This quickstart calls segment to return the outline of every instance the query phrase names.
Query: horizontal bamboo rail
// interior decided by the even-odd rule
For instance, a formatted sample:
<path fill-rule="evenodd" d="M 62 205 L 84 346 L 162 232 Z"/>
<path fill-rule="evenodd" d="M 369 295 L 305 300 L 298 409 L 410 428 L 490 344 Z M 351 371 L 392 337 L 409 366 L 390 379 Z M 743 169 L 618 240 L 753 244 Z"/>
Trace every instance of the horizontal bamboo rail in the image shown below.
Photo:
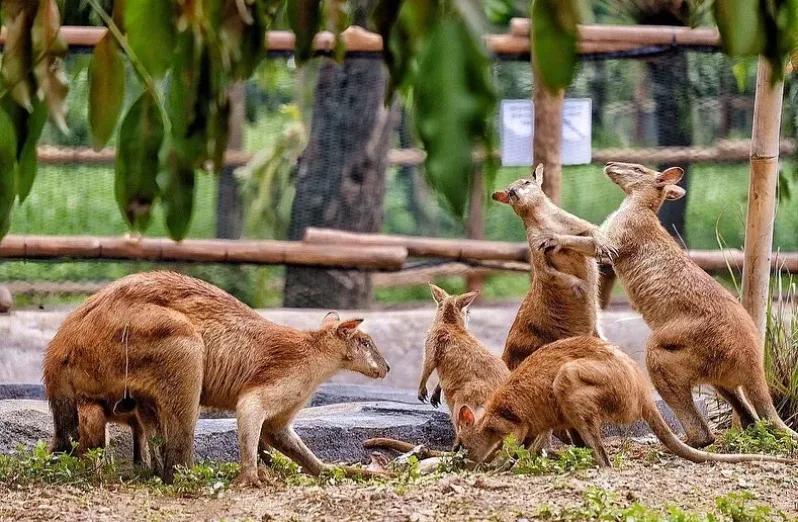
<path fill-rule="evenodd" d="M 528 261 L 529 249 L 526 243 L 499 242 L 493 241 L 446 239 L 398 235 L 364 234 L 328 229 L 309 227 L 303 239 L 304 243 L 334 246 L 365 247 L 384 246 L 405 247 L 410 257 L 425 257 L 447 259 L 466 262 L 471 261 L 502 261 L 519 262 Z M 700 268 L 711 273 L 724 273 L 730 268 L 738 272 L 743 264 L 743 254 L 741 250 L 733 249 L 723 250 L 689 250 L 688 255 Z M 773 253 L 771 267 L 772 271 L 798 272 L 798 253 Z M 515 270 L 515 266 L 510 265 L 506 269 Z"/>
<path fill-rule="evenodd" d="M 750 140 L 720 140 L 712 147 L 661 147 L 639 148 L 611 148 L 597 149 L 592 152 L 592 163 L 602 165 L 609 161 L 617 161 L 648 164 L 679 163 L 747 162 L 750 154 Z M 115 160 L 116 151 L 112 149 L 105 149 L 98 151 L 85 147 L 72 148 L 51 146 L 42 146 L 38 148 L 38 161 L 47 164 L 66 164 L 71 163 L 94 164 L 112 164 Z M 408 149 L 390 149 L 387 154 L 388 164 L 392 166 L 417 166 L 423 163 L 427 154 L 421 149 L 410 148 Z M 243 166 L 251 160 L 252 155 L 241 151 L 227 150 L 225 157 L 225 164 L 234 167 Z M 791 155 L 797 150 L 795 140 L 782 139 L 780 143 L 780 154 Z M 475 160 L 485 159 L 481 154 L 475 152 Z"/>
<path fill-rule="evenodd" d="M 0 243 L 0 259 L 40 260 L 57 259 L 132 260 L 163 262 L 185 261 L 192 262 L 279 265 L 293 265 L 349 269 L 376 270 L 398 270 L 403 267 L 408 254 L 405 248 L 398 246 L 370 246 L 354 249 L 346 245 L 314 245 L 300 242 L 282 241 L 263 241 L 204 239 L 186 240 L 179 242 L 161 238 L 149 238 L 133 239 L 122 237 L 62 236 L 38 236 L 8 235 Z"/>
<path fill-rule="evenodd" d="M 387 246 L 401 247 L 407 249 L 408 255 L 412 257 L 429 257 L 456 260 L 526 261 L 529 255 L 529 249 L 526 243 L 516 243 L 461 239 L 447 239 L 397 235 L 367 234 L 348 232 L 337 230 L 308 227 L 302 241 L 311 244 L 334 246 L 364 247 Z"/>
<path fill-rule="evenodd" d="M 719 46 L 718 32 L 713 29 L 694 29 L 678 27 L 658 26 L 582 25 L 579 29 L 579 53 L 590 54 L 626 51 L 654 45 L 686 45 Z M 525 19 L 513 19 L 510 34 L 491 34 L 482 36 L 487 47 L 495 55 L 524 55 L 530 53 L 529 30 L 529 22 Z M 351 26 L 341 33 L 347 52 L 382 52 L 382 37 L 357 26 Z M 93 47 L 105 36 L 106 29 L 102 27 L 87 27 L 65 26 L 61 28 L 61 34 L 70 46 L 83 47 Z M 295 44 L 295 35 L 289 31 L 267 31 L 264 44 L 267 50 L 274 52 L 292 52 Z M 335 34 L 325 31 L 317 34 L 314 39 L 314 50 L 321 52 L 331 52 L 335 47 Z M 0 34 L 0 45 L 5 44 L 6 34 L 5 29 Z"/>

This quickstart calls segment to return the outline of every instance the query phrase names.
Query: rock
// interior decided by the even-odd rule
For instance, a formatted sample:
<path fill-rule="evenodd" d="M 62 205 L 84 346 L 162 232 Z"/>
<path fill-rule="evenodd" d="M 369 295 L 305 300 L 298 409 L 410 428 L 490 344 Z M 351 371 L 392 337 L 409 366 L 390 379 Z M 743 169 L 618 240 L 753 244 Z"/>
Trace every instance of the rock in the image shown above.
<path fill-rule="evenodd" d="M 0 285 L 0 314 L 5 314 L 9 313 L 13 305 L 13 301 L 11 293 L 7 287 Z"/>
<path fill-rule="evenodd" d="M 451 446 L 454 434 L 448 414 L 424 405 L 413 405 L 391 402 L 362 402 L 307 408 L 301 411 L 294 424 L 295 429 L 307 446 L 323 460 L 329 462 L 369 462 L 370 452 L 362 448 L 362 441 L 374 437 L 387 437 L 422 443 L 432 448 L 443 449 Z M 52 431 L 52 422 L 46 401 L 24 400 L 0 400 L 0 453 L 8 454 L 16 450 L 19 444 L 29 448 L 41 441 L 49 441 Z M 214 418 L 199 420 L 195 434 L 195 454 L 198 459 L 233 461 L 238 460 L 238 445 L 235 419 Z M 115 427 L 109 435 L 117 457 L 131 459 L 129 428 Z"/>

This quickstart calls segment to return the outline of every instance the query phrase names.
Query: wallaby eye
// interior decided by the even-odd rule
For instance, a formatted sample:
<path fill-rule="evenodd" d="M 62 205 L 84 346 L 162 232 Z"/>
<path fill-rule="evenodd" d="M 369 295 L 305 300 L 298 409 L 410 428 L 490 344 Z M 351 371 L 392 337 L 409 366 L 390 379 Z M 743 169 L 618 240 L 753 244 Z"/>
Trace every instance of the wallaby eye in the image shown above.
<path fill-rule="evenodd" d="M 529 180 L 524 180 L 523 183 L 525 185 L 530 185 L 531 183 L 531 181 Z"/>

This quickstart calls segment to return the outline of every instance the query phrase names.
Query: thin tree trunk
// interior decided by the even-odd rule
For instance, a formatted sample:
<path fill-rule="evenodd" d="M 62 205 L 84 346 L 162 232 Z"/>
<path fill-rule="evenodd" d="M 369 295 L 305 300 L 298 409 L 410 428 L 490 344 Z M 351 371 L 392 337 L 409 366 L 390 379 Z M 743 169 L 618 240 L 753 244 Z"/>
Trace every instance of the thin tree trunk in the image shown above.
<path fill-rule="evenodd" d="M 688 62 L 686 53 L 678 51 L 649 62 L 649 69 L 653 86 L 653 97 L 656 103 L 657 137 L 659 146 L 692 146 L 693 129 L 692 124 L 692 106 L 688 82 Z M 659 214 L 662 224 L 672 235 L 686 239 L 685 228 L 685 219 L 689 190 L 684 198 L 669 202 L 663 206 Z M 683 168 L 685 173 L 679 185 L 685 188 L 689 185 L 690 165 L 686 163 L 680 164 L 664 164 L 659 166 L 660 170 L 675 166 Z"/>
<path fill-rule="evenodd" d="M 289 230 L 289 239 L 300 240 L 308 226 L 322 227 L 361 232 L 379 232 L 382 224 L 386 166 L 390 132 L 393 128 L 396 111 L 386 109 L 384 105 L 384 75 L 380 61 L 366 58 L 353 58 L 340 65 L 328 59 L 321 65 L 315 90 L 309 143 L 299 160 L 296 190 Z M 313 307 L 347 309 L 368 307 L 373 289 L 369 274 L 295 267 L 286 267 L 284 305 L 288 307 Z"/>
<path fill-rule="evenodd" d="M 534 74 L 533 105 L 534 109 L 533 158 L 532 171 L 537 164 L 543 163 L 545 168 L 543 182 L 543 190 L 555 204 L 560 204 L 560 196 L 562 168 L 561 161 L 562 117 L 564 90 L 552 95 L 539 80 L 540 74 Z"/>
<path fill-rule="evenodd" d="M 234 175 L 235 167 L 225 166 L 218 180 L 217 208 L 216 237 L 224 239 L 239 239 L 242 233 L 244 216 L 242 199 L 239 184 Z M 232 150 L 241 150 L 243 143 L 243 128 L 245 117 L 245 96 L 244 85 L 240 83 L 234 85 L 230 90 L 231 113 L 230 118 L 230 134 L 228 148 Z"/>

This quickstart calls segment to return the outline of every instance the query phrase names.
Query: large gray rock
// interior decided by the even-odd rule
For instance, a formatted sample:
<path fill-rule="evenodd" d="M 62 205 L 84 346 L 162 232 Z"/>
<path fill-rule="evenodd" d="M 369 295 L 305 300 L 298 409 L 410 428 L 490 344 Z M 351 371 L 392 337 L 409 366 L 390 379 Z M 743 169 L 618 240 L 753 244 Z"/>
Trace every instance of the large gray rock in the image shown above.
<path fill-rule="evenodd" d="M 367 461 L 368 452 L 362 448 L 362 441 L 375 437 L 388 437 L 438 449 L 450 448 L 454 435 L 447 409 L 436 410 L 427 405 L 392 402 L 351 402 L 303 409 L 296 418 L 294 428 L 310 449 L 324 461 L 333 462 Z M 52 431 L 52 422 L 46 401 L 28 400 L 0 400 L 0 453 L 8 454 L 16 450 L 20 444 L 28 448 L 40 441 L 49 441 Z M 229 418 L 205 418 L 198 421 L 195 434 L 195 453 L 198 459 L 233 461 L 238 460 L 238 445 L 235 419 Z M 124 459 L 131 458 L 130 432 L 126 427 L 112 426 L 109 436 L 117 456 Z M 645 423 L 639 422 L 632 426 L 623 428 L 607 425 L 604 429 L 605 436 L 642 436 L 650 433 Z M 674 431 L 679 427 L 667 406 L 660 403 L 660 409 Z"/>

